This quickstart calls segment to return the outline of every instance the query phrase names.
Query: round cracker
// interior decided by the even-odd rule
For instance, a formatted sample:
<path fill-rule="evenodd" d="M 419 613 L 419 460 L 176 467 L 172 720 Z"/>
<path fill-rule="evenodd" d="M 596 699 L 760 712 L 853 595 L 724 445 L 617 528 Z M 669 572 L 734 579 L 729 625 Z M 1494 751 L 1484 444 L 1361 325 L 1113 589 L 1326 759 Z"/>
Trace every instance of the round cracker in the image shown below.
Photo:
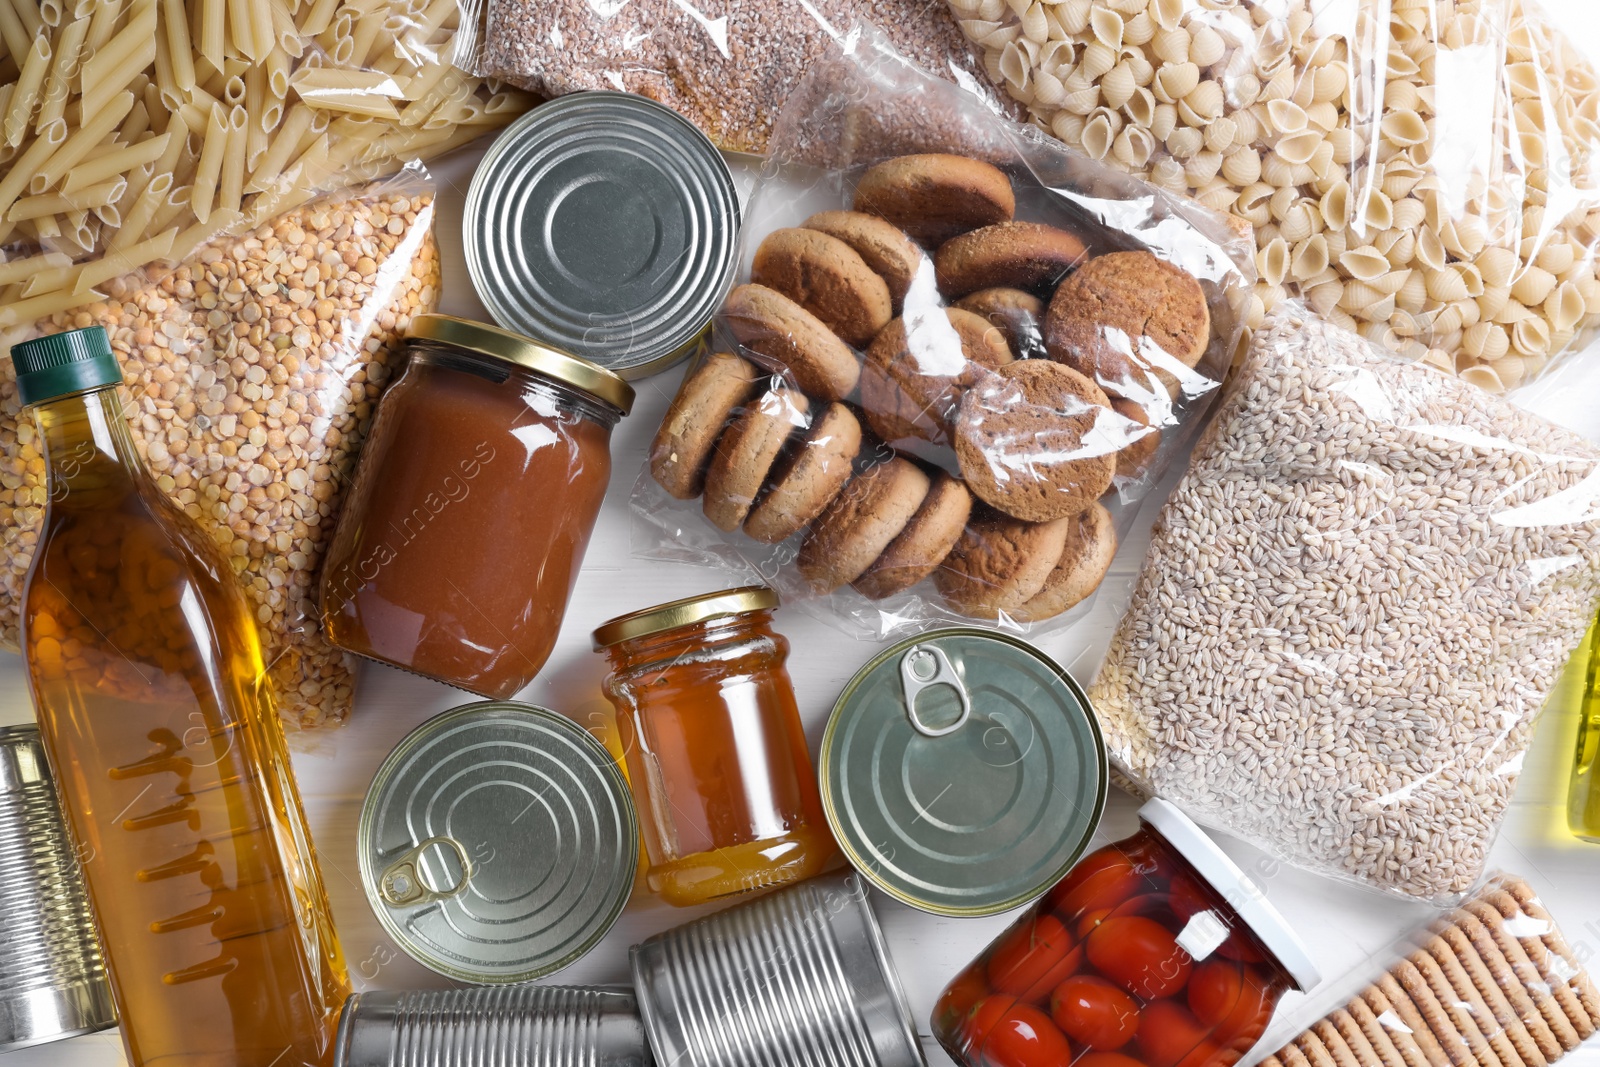
<path fill-rule="evenodd" d="M 806 228 L 781 228 L 768 233 L 757 248 L 753 261 L 751 281 L 783 294 L 807 310 L 845 342 L 858 347 L 867 344 L 891 318 L 893 305 L 888 285 L 848 243 L 820 231 Z"/>
<path fill-rule="evenodd" d="M 755 502 L 766 479 L 795 428 L 805 425 L 809 405 L 805 395 L 781 385 L 762 394 L 737 414 L 719 439 L 706 473 L 703 510 L 707 518 L 720 529 L 730 532 L 739 528 Z"/>
<path fill-rule="evenodd" d="M 931 574 L 953 549 L 970 517 L 973 499 L 963 483 L 941 472 L 936 474 L 925 499 L 905 527 L 861 576 L 852 582 L 853 587 L 869 599 L 881 600 L 910 588 Z"/>
<path fill-rule="evenodd" d="M 674 398 L 653 441 L 648 459 L 652 477 L 674 498 L 686 500 L 696 498 L 703 491 L 706 469 L 717 441 L 732 413 L 755 393 L 765 373 L 747 361 L 729 352 L 712 352 L 686 377 Z"/>
<path fill-rule="evenodd" d="M 949 442 L 951 421 L 963 394 L 988 371 L 1010 364 L 1014 360 L 1000 330 L 979 316 L 961 309 L 947 308 L 891 321 L 868 348 L 861 376 L 861 402 L 868 424 L 885 442 L 902 443 L 916 439 L 942 445 Z"/>
<path fill-rule="evenodd" d="M 1045 355 L 1041 326 L 1045 304 L 1036 296 L 1023 290 L 1009 287 L 992 287 L 973 292 L 956 301 L 955 306 L 979 315 L 1003 331 L 1010 349 L 1020 358 L 1033 358 Z"/>
<path fill-rule="evenodd" d="M 931 268 L 931 262 L 922 248 L 903 231 L 886 220 L 863 212 L 838 210 L 815 213 L 802 223 L 803 227 L 825 233 L 848 244 L 874 272 L 883 279 L 890 292 L 894 313 L 898 313 L 917 275 L 925 263 Z"/>
<path fill-rule="evenodd" d="M 957 155 L 930 153 L 897 157 L 869 167 L 857 182 L 853 203 L 854 210 L 886 219 L 917 240 L 929 245 L 937 245 L 960 233 L 1013 218 L 1016 199 L 1008 176 L 991 164 Z"/>
<path fill-rule="evenodd" d="M 929 478 L 918 466 L 897 456 L 864 471 L 852 478 L 812 525 L 797 557 L 799 571 L 816 593 L 828 592 L 857 579 L 899 534 L 919 508 L 929 489 Z"/>
<path fill-rule="evenodd" d="M 839 401 L 854 391 L 861 369 L 855 353 L 821 321 L 785 295 L 760 284 L 748 283 L 731 290 L 722 308 L 729 328 L 740 344 L 788 369 L 803 392 L 822 399 Z"/>
<path fill-rule="evenodd" d="M 1117 537 L 1110 513 L 1098 502 L 1069 520 L 1069 533 L 1061 556 L 1038 593 L 1010 613 L 1018 622 L 1037 622 L 1060 615 L 1083 601 L 1099 586 L 1108 571 L 1117 547 Z"/>
<path fill-rule="evenodd" d="M 780 543 L 801 530 L 824 510 L 849 479 L 863 440 L 860 424 L 851 410 L 841 402 L 833 402 L 812 417 L 809 427 L 798 443 L 778 460 L 769 478 L 768 488 L 743 522 L 745 534 L 766 545 Z"/>
<path fill-rule="evenodd" d="M 1005 287 L 1046 294 L 1088 257 L 1083 240 L 1067 231 L 1041 223 L 1012 221 L 989 226 L 956 236 L 940 246 L 935 254 L 935 271 L 939 289 L 947 298 L 954 299 L 986 288 Z"/>
<path fill-rule="evenodd" d="M 1210 344 L 1211 318 L 1203 289 L 1193 276 L 1145 251 L 1110 253 L 1091 259 L 1059 285 L 1045 312 L 1043 335 L 1050 358 L 1074 368 L 1099 384 L 1109 394 L 1138 398 L 1153 393 L 1152 375 L 1175 397 L 1181 389 L 1175 374 L 1157 367 L 1155 358 L 1166 357 L 1190 369 L 1197 365 Z"/>
<path fill-rule="evenodd" d="M 969 617 L 994 619 L 1021 606 L 1040 591 L 1061 554 L 1068 536 L 1070 520 L 1065 518 L 1045 523 L 1030 523 L 1001 514 L 988 512 L 970 519 L 954 549 L 934 573 L 935 584 L 947 607 Z"/>
<path fill-rule="evenodd" d="M 1043 523 L 1083 512 L 1111 486 L 1116 466 L 1115 449 L 1107 440 L 1108 424 L 1098 427 L 1103 413 L 1110 416 L 1109 399 L 1093 382 L 1069 368 L 1043 359 L 1010 363 L 976 383 L 963 396 L 953 435 L 960 471 L 976 497 L 1014 518 Z"/>

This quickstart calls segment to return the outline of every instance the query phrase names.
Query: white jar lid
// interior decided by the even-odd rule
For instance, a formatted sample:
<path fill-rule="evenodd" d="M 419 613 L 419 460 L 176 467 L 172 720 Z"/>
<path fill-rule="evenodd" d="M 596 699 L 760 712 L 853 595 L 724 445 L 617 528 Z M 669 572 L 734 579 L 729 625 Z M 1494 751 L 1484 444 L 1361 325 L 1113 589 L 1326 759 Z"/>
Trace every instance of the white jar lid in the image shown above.
<path fill-rule="evenodd" d="M 1137 816 L 1160 834 L 1230 906 L 1291 976 L 1299 990 L 1308 991 L 1321 980 L 1320 972 L 1305 946 L 1278 911 L 1268 902 L 1262 892 L 1194 821 L 1173 804 L 1155 797 L 1140 808 Z"/>

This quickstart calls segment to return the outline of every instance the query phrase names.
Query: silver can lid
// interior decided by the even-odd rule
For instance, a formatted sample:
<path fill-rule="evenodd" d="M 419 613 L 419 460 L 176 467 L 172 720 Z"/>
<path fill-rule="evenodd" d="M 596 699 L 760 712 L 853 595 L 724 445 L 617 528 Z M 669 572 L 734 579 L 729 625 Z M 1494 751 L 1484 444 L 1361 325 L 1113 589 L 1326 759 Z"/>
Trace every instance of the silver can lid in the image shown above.
<path fill-rule="evenodd" d="M 362 886 L 381 924 L 406 954 L 438 973 L 462 981 L 486 984 L 523 982 L 551 974 L 585 955 L 608 931 L 629 899 L 637 865 L 639 833 L 631 795 L 614 760 L 601 743 L 571 720 L 540 707 L 508 701 L 485 701 L 460 707 L 427 721 L 403 738 L 380 766 L 364 802 L 357 836 Z"/>
<path fill-rule="evenodd" d="M 655 373 L 694 353 L 702 344 L 733 275 L 739 216 L 737 194 L 727 164 L 704 134 L 672 110 L 643 96 L 596 90 L 565 96 L 531 110 L 499 135 L 474 173 L 464 213 L 464 246 L 473 286 L 500 325 L 576 353 L 630 380 Z"/>
<path fill-rule="evenodd" d="M 1063 877 L 1085 850 L 1102 814 L 1109 782 L 1105 746 L 1085 693 L 1067 671 L 1025 642 L 974 627 L 933 631 L 890 647 L 861 669 L 837 699 L 820 748 L 822 796 L 830 828 L 852 864 L 880 890 L 915 908 L 949 917 L 997 914 L 1032 901 Z"/>

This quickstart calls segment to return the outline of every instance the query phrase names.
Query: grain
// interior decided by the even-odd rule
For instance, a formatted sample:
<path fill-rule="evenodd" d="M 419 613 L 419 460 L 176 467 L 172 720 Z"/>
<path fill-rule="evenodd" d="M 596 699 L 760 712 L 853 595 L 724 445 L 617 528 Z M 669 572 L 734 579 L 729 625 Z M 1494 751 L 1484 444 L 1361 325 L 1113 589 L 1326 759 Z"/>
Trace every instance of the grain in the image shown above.
<path fill-rule="evenodd" d="M 385 191 L 309 204 L 239 236 L 206 244 L 175 272 L 156 281 L 137 275 L 123 280 L 109 299 L 39 322 L 28 336 L 100 324 L 109 331 L 126 379 L 123 398 L 136 444 L 159 488 L 217 539 L 255 608 L 282 713 L 290 725 L 312 726 L 341 721 L 350 708 L 353 678 L 347 659 L 321 637 L 314 581 L 355 458 L 410 317 L 435 309 L 439 287 L 438 259 L 431 231 L 432 197 L 426 192 Z M 11 362 L 0 363 L 0 538 L 6 561 L 0 572 L 0 640 L 16 644 L 22 589 L 47 501 L 43 461 L 30 417 L 20 409 Z"/>
<path fill-rule="evenodd" d="M 1457 379 L 1387 357 L 1291 303 L 1258 332 L 1244 366 L 1158 522 L 1146 566 L 1091 694 L 1119 770 L 1135 784 L 1294 863 L 1418 897 L 1440 900 L 1466 891 L 1477 879 L 1512 792 L 1534 717 L 1600 604 L 1600 448 Z"/>

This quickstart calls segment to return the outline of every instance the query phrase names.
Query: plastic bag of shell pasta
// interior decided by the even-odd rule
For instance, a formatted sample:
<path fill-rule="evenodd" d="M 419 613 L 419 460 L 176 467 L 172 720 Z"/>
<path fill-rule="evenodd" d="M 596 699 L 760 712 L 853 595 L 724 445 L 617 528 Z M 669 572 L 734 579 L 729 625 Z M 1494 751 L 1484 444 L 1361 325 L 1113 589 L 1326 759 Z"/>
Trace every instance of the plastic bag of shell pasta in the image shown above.
<path fill-rule="evenodd" d="M 751 196 L 741 231 L 741 278 L 716 320 L 710 354 L 686 370 L 633 494 L 635 555 L 708 564 L 758 578 L 872 640 L 935 620 L 992 620 L 1017 633 L 1059 621 L 1093 594 L 1110 566 L 1120 532 L 1213 398 L 1240 336 L 1237 313 L 1252 281 L 1250 239 L 1223 217 L 1076 155 L 904 60 L 874 28 L 862 26 L 797 89 L 773 134 L 773 161 Z"/>
<path fill-rule="evenodd" d="M 440 265 L 433 231 L 433 182 L 419 163 L 395 178 L 314 199 L 245 232 L 205 242 L 175 269 L 150 266 L 114 280 L 106 298 L 0 334 L 0 354 L 27 337 L 96 325 L 106 327 L 125 378 L 121 393 L 135 445 L 157 485 L 217 541 L 256 613 L 275 697 L 288 727 L 338 724 L 351 710 L 355 682 L 352 658 L 323 638 L 315 598 L 317 574 L 358 452 L 412 316 L 436 310 Z M 20 407 L 12 362 L 0 364 L 0 536 L 7 566 L 0 570 L 0 643 L 15 648 L 24 585 L 46 505 L 45 468 L 31 414 Z"/>
<path fill-rule="evenodd" d="M 1416 358 L 1423 357 L 1493 392 L 1516 388 L 1587 343 L 1600 319 L 1600 169 L 1600 81 L 1593 66 L 1530 0 L 1061 0 L 948 0 L 967 35 L 983 49 L 987 75 L 1029 109 L 1033 121 L 1079 151 L 1253 223 L 1258 244 L 1259 287 L 1245 319 L 1252 328 L 1281 299 L 1298 296 L 1325 317 Z"/>
<path fill-rule="evenodd" d="M 1478 882 L 1515 788 L 1536 719 L 1600 607 L 1600 446 L 1429 365 L 1407 362 L 1292 303 L 1275 312 L 1253 342 L 1155 526 L 1145 564 L 1091 692 L 1116 776 L 1137 793 L 1161 795 L 1198 819 L 1256 844 L 1285 862 L 1410 897 L 1451 904 Z"/>

